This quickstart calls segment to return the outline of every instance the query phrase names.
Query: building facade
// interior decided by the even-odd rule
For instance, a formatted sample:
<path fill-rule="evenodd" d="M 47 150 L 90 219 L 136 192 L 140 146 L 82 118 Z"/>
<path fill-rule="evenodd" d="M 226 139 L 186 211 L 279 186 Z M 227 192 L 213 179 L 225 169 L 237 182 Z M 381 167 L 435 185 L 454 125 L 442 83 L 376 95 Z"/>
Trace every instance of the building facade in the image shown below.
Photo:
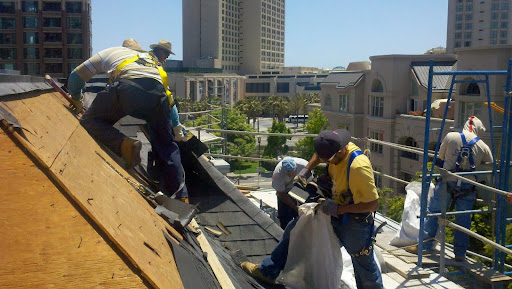
<path fill-rule="evenodd" d="M 249 74 L 276 74 L 280 72 L 284 64 L 285 0 L 189 0 L 183 2 L 183 54 L 184 67 L 214 68 L 221 69 L 226 73 Z"/>
<path fill-rule="evenodd" d="M 509 12 L 512 5 L 512 0 L 492 0 L 484 1 L 462 0 L 448 0 L 448 7 L 447 40 L 447 53 L 454 53 L 456 48 L 467 47 L 479 47 L 493 45 L 503 45 L 512 44 L 512 34 L 511 27 L 512 13 Z"/>
<path fill-rule="evenodd" d="M 16 70 L 28 75 L 40 75 L 49 74 L 54 77 L 61 77 L 66 76 L 78 65 L 90 57 L 92 51 L 91 40 L 91 22 L 90 13 L 91 7 L 90 0 L 75 1 L 71 0 L 40 0 L 36 1 L 8 0 L 0 0 L 0 68 Z"/>

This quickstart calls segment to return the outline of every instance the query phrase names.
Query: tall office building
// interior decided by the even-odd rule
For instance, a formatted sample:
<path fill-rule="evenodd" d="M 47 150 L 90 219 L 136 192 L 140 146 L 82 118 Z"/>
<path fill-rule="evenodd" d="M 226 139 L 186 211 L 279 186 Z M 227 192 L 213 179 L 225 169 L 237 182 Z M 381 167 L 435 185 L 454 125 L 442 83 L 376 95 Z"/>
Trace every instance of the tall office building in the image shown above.
<path fill-rule="evenodd" d="M 66 76 L 78 65 L 90 57 L 92 51 L 91 42 L 91 35 L 90 0 L 43 0 L 33 1 L 11 0 L 0 0 L 0 68 L 18 70 L 23 74 L 34 75 L 40 75 L 49 74 L 56 77 Z"/>
<path fill-rule="evenodd" d="M 183 5 L 183 40 L 184 66 L 189 67 L 212 68 L 221 69 L 225 72 L 244 74 L 266 74 L 279 73 L 284 65 L 285 0 L 184 0 Z"/>
<path fill-rule="evenodd" d="M 449 0 L 448 6 L 447 47 L 447 53 L 453 53 L 455 49 L 462 47 L 480 47 L 497 45 L 512 44 L 512 35 L 510 21 L 511 23 L 512 15 L 509 10 L 512 5 L 512 0 L 487 0 L 483 1 L 463 0 Z"/>

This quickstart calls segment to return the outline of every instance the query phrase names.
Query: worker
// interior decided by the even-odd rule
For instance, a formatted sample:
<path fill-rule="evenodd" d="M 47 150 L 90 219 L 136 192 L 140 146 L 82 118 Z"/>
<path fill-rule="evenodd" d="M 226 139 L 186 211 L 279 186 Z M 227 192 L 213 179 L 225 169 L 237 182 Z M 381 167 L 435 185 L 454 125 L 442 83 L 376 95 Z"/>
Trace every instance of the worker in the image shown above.
<path fill-rule="evenodd" d="M 462 132 L 451 132 L 447 134 L 440 145 L 439 154 L 439 158 L 442 162 L 442 167 L 447 170 L 453 172 L 468 172 L 475 171 L 481 165 L 487 162 L 492 163 L 493 159 L 492 153 L 490 149 L 478 136 L 484 133 L 486 129 L 480 120 L 475 116 L 471 116 L 466 122 Z M 475 186 L 450 175 L 447 179 L 447 184 L 446 201 L 447 209 L 455 207 L 456 211 L 464 211 L 472 209 L 476 199 Z M 454 252 L 456 261 L 461 261 L 465 260 L 466 251 L 469 244 L 469 236 L 459 230 L 455 230 L 454 235 Z M 428 203 L 428 214 L 441 213 L 442 181 L 438 180 L 433 194 Z M 425 221 L 425 235 L 424 239 L 430 239 L 436 236 L 438 229 L 438 217 L 427 217 Z M 469 230 L 471 226 L 471 218 L 470 214 L 457 214 L 455 217 L 455 223 Z M 429 254 L 432 250 L 433 240 L 425 241 L 424 247 L 424 251 Z M 469 179 L 477 181 L 476 176 L 463 176 Z"/>
<path fill-rule="evenodd" d="M 144 51 L 141 46 L 136 40 L 132 38 L 129 38 L 124 40 L 122 46 L 125 47 L 126 47 L 139 52 L 144 52 Z"/>
<path fill-rule="evenodd" d="M 307 165 L 308 161 L 298 158 L 286 157 L 275 166 L 272 178 L 272 187 L 276 190 L 278 207 L 278 216 L 281 228 L 285 229 L 286 225 L 294 218 L 298 216 L 297 201 L 291 198 L 288 193 L 292 188 L 294 184 L 293 182 L 296 175 Z"/>
<path fill-rule="evenodd" d="M 351 256 L 357 285 L 358 288 L 382 288 L 382 279 L 381 274 L 373 254 L 374 225 L 373 212 L 379 208 L 379 197 L 375 186 L 372 167 L 369 160 L 356 145 L 350 142 L 351 136 L 347 130 L 341 129 L 335 131 L 329 130 L 320 132 L 314 140 L 314 154 L 304 169 L 296 176 L 295 181 L 304 186 L 308 177 L 311 176 L 311 170 L 321 163 L 326 163 L 328 175 L 333 181 L 332 194 L 332 199 L 325 199 L 319 205 L 323 212 L 332 216 L 331 221 L 335 234 Z M 286 264 L 290 239 L 290 232 L 297 222 L 298 217 L 288 224 L 282 238 L 269 257 L 263 260 L 260 265 L 247 262 L 241 264 L 242 269 L 252 276 L 268 283 L 273 283 Z M 340 276 L 332 276 L 332 278 L 340 278 Z"/>
<path fill-rule="evenodd" d="M 172 51 L 172 46 L 170 42 L 166 40 L 161 40 L 156 44 L 149 45 L 152 50 L 150 53 L 151 53 L 157 58 L 160 63 L 161 66 L 164 66 L 165 64 L 166 59 L 168 58 L 170 54 L 175 55 Z"/>
<path fill-rule="evenodd" d="M 179 123 L 178 112 L 168 87 L 166 74 L 156 59 L 146 52 L 141 52 L 125 47 L 112 47 L 99 52 L 74 69 L 68 79 L 68 88 L 75 105 L 75 111 L 79 111 L 83 97 L 82 89 L 87 81 L 100 72 L 106 72 L 110 79 L 109 84 L 105 90 L 99 93 L 80 120 L 81 125 L 96 139 L 125 160 L 127 170 L 140 163 L 141 142 L 127 137 L 112 126 L 119 120 L 126 115 L 145 120 L 153 132 L 150 138 L 153 152 L 157 154 L 160 159 L 164 160 L 160 182 L 162 193 L 179 198 L 187 198 L 188 194 L 178 146 L 176 142 L 184 139 L 184 127 Z"/>

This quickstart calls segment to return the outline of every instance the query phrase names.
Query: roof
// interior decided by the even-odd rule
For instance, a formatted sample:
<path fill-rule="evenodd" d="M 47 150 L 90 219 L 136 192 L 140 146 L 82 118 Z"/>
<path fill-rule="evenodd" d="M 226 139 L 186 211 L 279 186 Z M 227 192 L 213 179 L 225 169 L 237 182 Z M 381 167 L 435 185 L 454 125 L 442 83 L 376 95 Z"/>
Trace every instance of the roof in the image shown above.
<path fill-rule="evenodd" d="M 428 84 L 429 70 L 430 69 L 429 62 L 411 62 L 411 69 L 416 78 L 421 86 L 428 88 Z M 434 75 L 432 85 L 432 90 L 435 92 L 444 92 L 449 90 L 451 84 L 452 76 L 448 75 Z M 433 66 L 434 71 L 439 72 L 449 71 L 453 71 L 457 70 L 456 61 L 444 61 L 440 62 L 435 62 L 436 66 Z"/>
<path fill-rule="evenodd" d="M 364 75 L 365 74 L 361 71 L 355 72 L 342 71 L 344 72 L 333 72 L 328 75 L 321 83 L 320 86 L 327 85 L 336 85 L 336 88 L 345 88 L 351 86 L 356 86 L 363 77 Z"/>

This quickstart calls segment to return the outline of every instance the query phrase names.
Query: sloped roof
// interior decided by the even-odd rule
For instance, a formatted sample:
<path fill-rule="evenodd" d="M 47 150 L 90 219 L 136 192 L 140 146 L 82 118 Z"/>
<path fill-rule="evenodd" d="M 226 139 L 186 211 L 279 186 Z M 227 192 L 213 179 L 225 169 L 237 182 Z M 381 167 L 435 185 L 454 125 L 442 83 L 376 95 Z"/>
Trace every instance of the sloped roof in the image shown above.
<path fill-rule="evenodd" d="M 428 89 L 428 85 L 429 69 L 430 67 L 428 62 L 412 62 L 411 67 L 412 71 L 416 77 L 420 85 Z M 434 91 L 441 92 L 448 91 L 451 84 L 452 76 L 448 75 L 434 75 L 432 82 L 432 90 Z M 433 66 L 434 71 L 439 72 L 449 71 L 453 71 L 457 70 L 457 66 L 456 61 L 444 61 L 442 62 L 435 62 L 436 66 Z"/>
<path fill-rule="evenodd" d="M 363 72 L 359 71 L 344 71 L 342 72 L 335 72 L 329 73 L 329 75 L 319 84 L 322 85 L 336 85 L 336 88 L 345 88 L 349 86 L 356 86 L 359 82 L 359 80 L 363 78 L 364 74 Z"/>

